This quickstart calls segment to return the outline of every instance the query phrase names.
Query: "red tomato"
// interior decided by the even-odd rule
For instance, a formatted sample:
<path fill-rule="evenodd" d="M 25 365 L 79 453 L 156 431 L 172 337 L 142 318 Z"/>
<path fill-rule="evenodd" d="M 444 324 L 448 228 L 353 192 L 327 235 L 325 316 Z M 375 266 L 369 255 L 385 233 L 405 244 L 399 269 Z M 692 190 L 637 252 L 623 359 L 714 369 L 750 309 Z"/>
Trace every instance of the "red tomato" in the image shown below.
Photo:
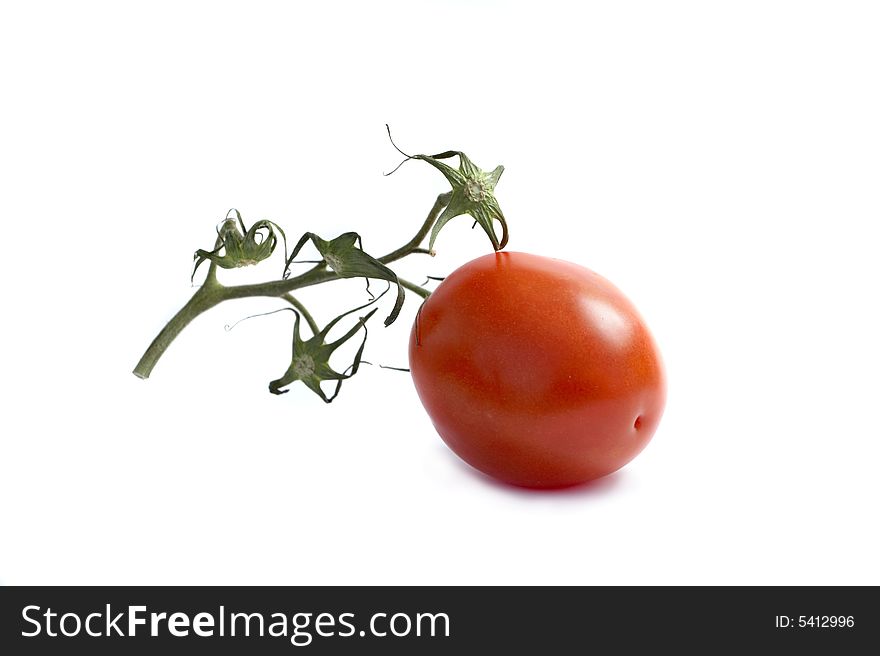
<path fill-rule="evenodd" d="M 522 253 L 498 252 L 473 260 L 449 275 L 423 304 L 413 328 L 409 348 L 410 369 L 418 394 L 439 434 L 454 452 L 473 467 L 493 477 L 515 485 L 539 488 L 566 487 L 606 475 L 625 465 L 644 448 L 656 430 L 664 408 L 666 389 L 662 363 L 654 341 L 633 304 L 610 282 L 590 270 L 568 262 Z"/>

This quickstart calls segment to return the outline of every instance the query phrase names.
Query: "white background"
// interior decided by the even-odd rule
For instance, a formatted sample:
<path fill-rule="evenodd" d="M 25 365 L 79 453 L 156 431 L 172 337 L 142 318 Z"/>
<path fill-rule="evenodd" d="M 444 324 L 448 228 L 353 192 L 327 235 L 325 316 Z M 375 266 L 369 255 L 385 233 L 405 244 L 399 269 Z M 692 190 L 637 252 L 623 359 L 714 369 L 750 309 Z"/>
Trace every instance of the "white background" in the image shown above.
<path fill-rule="evenodd" d="M 0 440 L 0 582 L 28 584 L 879 584 L 877 508 L 880 454 L 877 225 L 880 218 L 880 13 L 871 2 L 689 2 L 541 3 L 438 2 L 6 3 L 0 11 L 0 202 L 3 210 L 2 433 Z M 446 181 L 419 161 L 383 178 L 400 161 L 383 132 L 387 121 L 402 148 L 419 153 L 461 148 L 481 167 L 507 166 L 496 191 L 511 228 L 510 248 L 578 261 L 614 281 L 640 308 L 662 348 L 670 383 L 666 416 L 648 449 L 622 471 L 589 487 L 554 493 L 523 492 L 493 483 L 461 464 L 442 444 L 418 402 L 408 375 L 366 367 L 328 407 L 300 385 L 278 398 L 265 387 L 289 365 L 291 314 L 253 319 L 226 333 L 223 325 L 282 304 L 271 299 L 223 304 L 191 324 L 145 382 L 129 373 L 146 345 L 190 294 L 191 252 L 212 246 L 214 226 L 230 207 L 281 223 L 293 238 L 310 229 L 330 238 L 347 229 L 362 232 L 367 250 L 380 254 L 409 240 Z M 436 260 L 414 255 L 400 269 L 405 276 L 442 275 L 489 249 L 488 240 L 460 217 L 441 233 Z M 385 330 L 374 320 L 366 355 L 371 361 L 405 365 L 405 341 L 418 301 L 410 295 L 400 322 Z M 324 322 L 349 298 L 364 298 L 360 281 L 324 285 L 301 296 Z M 278 259 L 223 280 L 255 281 L 278 275 Z"/>

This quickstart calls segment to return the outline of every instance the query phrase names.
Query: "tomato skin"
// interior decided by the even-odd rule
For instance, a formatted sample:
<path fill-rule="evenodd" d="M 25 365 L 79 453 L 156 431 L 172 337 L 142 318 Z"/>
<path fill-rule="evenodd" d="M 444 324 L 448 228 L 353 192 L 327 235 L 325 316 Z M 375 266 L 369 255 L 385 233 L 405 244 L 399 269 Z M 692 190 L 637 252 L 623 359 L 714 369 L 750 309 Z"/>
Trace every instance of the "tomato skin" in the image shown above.
<path fill-rule="evenodd" d="M 410 335 L 409 356 L 411 373 L 420 398 L 440 436 L 455 453 L 476 469 L 513 485 L 538 488 L 567 487 L 612 473 L 627 463 L 644 448 L 656 430 L 665 405 L 666 385 L 662 363 L 655 342 L 634 306 L 614 285 L 594 272 L 573 263 L 519 252 L 498 252 L 475 259 L 450 274 L 423 304 Z"/>

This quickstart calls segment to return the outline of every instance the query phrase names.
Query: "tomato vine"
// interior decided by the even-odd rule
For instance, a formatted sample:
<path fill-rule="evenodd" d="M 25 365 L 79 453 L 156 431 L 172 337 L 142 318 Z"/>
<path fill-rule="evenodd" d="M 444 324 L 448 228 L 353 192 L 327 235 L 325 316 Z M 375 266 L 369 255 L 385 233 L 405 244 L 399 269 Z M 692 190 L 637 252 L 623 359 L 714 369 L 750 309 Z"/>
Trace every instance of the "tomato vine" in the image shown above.
<path fill-rule="evenodd" d="M 494 189 L 503 171 L 502 165 L 487 173 L 482 171 L 461 151 L 448 151 L 435 155 L 408 155 L 392 144 L 408 160 L 425 161 L 441 172 L 453 189 L 439 195 L 415 235 L 400 247 L 380 257 L 374 257 L 365 251 L 359 233 L 347 232 L 332 239 L 326 239 L 313 232 L 305 232 L 288 255 L 286 233 L 276 222 L 264 220 L 257 221 L 248 228 L 238 210 L 230 210 L 218 228 L 213 250 L 195 250 L 193 277 L 204 262 L 208 262 L 208 271 L 203 282 L 190 299 L 168 322 L 148 347 L 132 372 L 140 378 L 148 378 L 159 360 L 181 331 L 202 313 L 226 301 L 254 297 L 277 297 L 287 302 L 295 316 L 291 361 L 284 375 L 270 383 L 270 391 L 277 394 L 286 392 L 282 388 L 299 380 L 328 403 L 334 399 L 343 381 L 357 373 L 366 341 L 366 326 L 376 309 L 359 318 L 341 338 L 327 343 L 329 330 L 349 315 L 365 309 L 394 287 L 396 294 L 393 309 L 384 321 L 387 327 L 397 319 L 407 291 L 425 300 L 431 293 L 423 287 L 400 277 L 389 265 L 413 254 L 434 255 L 434 245 L 440 231 L 449 220 L 464 214 L 470 215 L 485 232 L 496 251 L 505 247 L 508 237 L 507 223 L 494 195 Z M 304 304 L 291 293 L 297 290 L 342 279 L 356 277 L 385 281 L 389 287 L 383 294 L 340 315 L 321 328 Z M 261 283 L 241 285 L 224 285 L 218 279 L 216 270 L 258 265 L 272 255 L 280 243 L 285 247 L 285 266 L 279 277 Z M 329 358 L 336 349 L 362 331 L 363 337 L 352 364 L 342 373 L 329 366 Z M 310 241 L 321 256 L 308 271 L 290 277 L 290 267 L 298 253 Z M 336 381 L 335 392 L 329 397 L 321 390 L 320 383 L 327 380 Z M 312 335 L 308 340 L 301 337 L 301 321 L 305 321 Z M 459 166 L 455 169 L 443 160 L 458 157 Z M 502 232 L 500 239 L 495 232 L 495 223 L 501 224 Z M 429 236 L 428 248 L 421 246 Z"/>

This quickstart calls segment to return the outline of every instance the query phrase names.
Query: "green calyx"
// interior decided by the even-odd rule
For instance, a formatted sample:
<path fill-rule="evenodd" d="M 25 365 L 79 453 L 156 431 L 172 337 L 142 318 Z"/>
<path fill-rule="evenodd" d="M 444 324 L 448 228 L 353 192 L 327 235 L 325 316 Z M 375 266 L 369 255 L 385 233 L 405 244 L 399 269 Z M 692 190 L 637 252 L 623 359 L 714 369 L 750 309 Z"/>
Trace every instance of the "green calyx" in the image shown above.
<path fill-rule="evenodd" d="M 340 278 L 357 278 L 376 279 L 385 280 L 397 286 L 397 296 L 394 307 L 384 323 L 387 327 L 398 317 L 404 301 L 405 294 L 396 274 L 387 266 L 372 256 L 363 251 L 360 234 L 353 232 L 347 232 L 330 241 L 325 240 L 311 232 L 304 234 L 296 245 L 287 261 L 283 278 L 288 278 L 290 265 L 307 242 L 311 241 L 321 256 L 322 262 Z"/>
<path fill-rule="evenodd" d="M 488 174 L 479 168 L 461 151 L 448 151 L 434 156 L 418 155 L 412 157 L 427 162 L 442 172 L 452 186 L 452 193 L 449 203 L 432 228 L 429 243 L 429 249 L 433 249 L 433 245 L 440 231 L 447 222 L 461 214 L 468 214 L 483 228 L 496 251 L 505 247 L 508 240 L 508 230 L 506 220 L 494 195 L 494 189 L 505 168 L 500 165 Z M 455 169 L 440 160 L 449 158 L 459 156 L 459 168 Z M 494 225 L 495 220 L 500 223 L 503 232 L 499 241 Z"/>
<path fill-rule="evenodd" d="M 286 237 L 282 229 L 272 221 L 260 220 L 247 229 L 238 210 L 232 209 L 217 229 L 216 247 L 213 251 L 197 250 L 194 255 L 195 263 L 191 278 L 193 279 L 200 265 L 207 259 L 221 268 L 229 269 L 253 265 L 270 258 L 278 243 L 278 234 L 284 242 L 286 252 Z M 235 217 L 229 217 L 234 213 Z"/>
<path fill-rule="evenodd" d="M 378 309 L 375 308 L 356 322 L 354 326 L 338 339 L 328 343 L 327 336 L 331 329 L 342 319 L 348 315 L 363 309 L 376 302 L 377 298 L 368 303 L 340 315 L 327 324 L 324 328 L 307 340 L 302 339 L 300 330 L 301 316 L 296 310 L 292 310 L 296 316 L 294 326 L 292 356 L 290 365 L 282 377 L 269 383 L 269 391 L 274 394 L 282 394 L 289 391 L 283 388 L 296 381 L 300 381 L 327 403 L 332 402 L 339 393 L 343 381 L 355 375 L 359 368 L 367 336 L 366 323 Z M 330 358 L 339 347 L 357 334 L 362 328 L 364 333 L 363 338 L 352 363 L 343 373 L 336 372 L 329 363 Z M 337 382 L 334 392 L 329 398 L 321 387 L 321 383 L 329 380 Z"/>

